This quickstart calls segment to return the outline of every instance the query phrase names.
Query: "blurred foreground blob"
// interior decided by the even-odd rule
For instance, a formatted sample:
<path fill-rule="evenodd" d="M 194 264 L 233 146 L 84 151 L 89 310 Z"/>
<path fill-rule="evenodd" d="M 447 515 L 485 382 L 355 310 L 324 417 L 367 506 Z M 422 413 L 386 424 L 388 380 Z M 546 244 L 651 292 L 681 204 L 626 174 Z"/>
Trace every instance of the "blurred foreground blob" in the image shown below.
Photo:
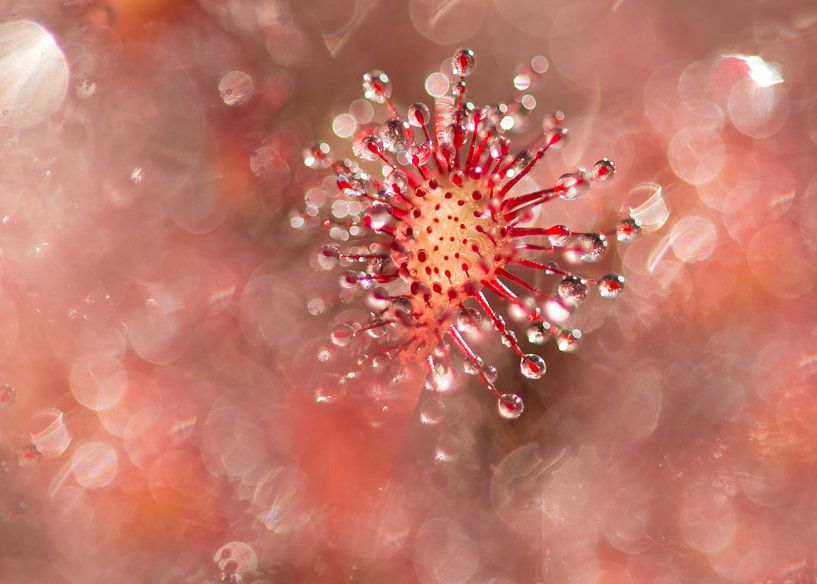
<path fill-rule="evenodd" d="M 605 229 L 585 231 L 547 222 L 547 202 L 578 199 L 592 186 L 610 180 L 616 171 L 613 162 L 602 158 L 590 168 L 564 174 L 551 186 L 542 189 L 529 175 L 546 153 L 564 146 L 568 136 L 561 112 L 545 118 L 542 132 L 521 150 L 513 152 L 508 132 L 524 130 L 536 100 L 529 94 L 482 108 L 467 100 L 466 78 L 476 69 L 474 51 L 460 48 L 451 61 L 451 78 L 439 73 L 428 77 L 426 90 L 435 97 L 434 115 L 424 103 L 413 103 L 401 114 L 392 98 L 392 81 L 384 71 L 371 70 L 362 77 L 365 98 L 386 108 L 386 121 L 363 129 L 354 138 L 353 151 L 365 166 L 333 157 L 327 143 L 313 143 L 303 153 L 307 168 L 330 168 L 336 175 L 337 193 L 319 202 L 308 199 L 306 211 L 291 218 L 296 229 L 314 223 L 327 230 L 331 243 L 319 248 L 317 262 L 321 269 L 340 268 L 341 302 L 364 293 L 368 316 L 340 322 L 331 332 L 332 351 L 324 351 L 322 360 L 331 366 L 338 352 L 350 357 L 338 358 L 333 374 L 339 387 L 365 375 L 373 375 L 389 388 L 403 381 L 412 369 L 422 366 L 426 371 L 425 388 L 431 391 L 441 410 L 440 394 L 453 386 L 455 360 L 466 374 L 478 377 L 497 399 L 498 414 L 507 419 L 519 418 L 525 406 L 522 397 L 497 385 L 497 369 L 485 363 L 472 344 L 493 327 L 502 343 L 518 355 L 523 376 L 539 380 L 547 370 L 543 357 L 525 350 L 496 308 L 504 303 L 512 320 L 524 323 L 528 343 L 540 346 L 553 336 L 560 352 L 573 352 L 583 332 L 562 326 L 591 294 L 614 300 L 624 289 L 624 278 L 617 274 L 590 276 L 574 271 L 571 265 L 598 264 L 606 258 L 611 238 L 624 243 L 635 240 L 643 229 L 638 218 L 629 217 Z M 351 115 L 349 120 L 335 118 L 334 133 L 345 137 L 353 135 L 356 122 Z M 552 294 L 536 285 L 539 273 L 559 279 Z M 527 90 L 538 71 L 535 58 L 527 80 L 513 79 L 517 90 Z M 425 423 L 435 423 L 441 416 L 420 416 Z"/>
<path fill-rule="evenodd" d="M 0 128 L 26 128 L 40 123 L 58 109 L 66 95 L 69 74 L 67 59 L 52 34 L 39 24 L 28 20 L 19 20 L 0 24 Z"/>
<path fill-rule="evenodd" d="M 173 20 L 183 13 L 185 7 L 195 4 L 189 0 L 109 0 L 106 4 L 98 3 L 85 7 L 87 21 L 94 24 L 110 24 L 121 33 L 136 35 L 146 26 L 155 22 L 165 22 Z"/>

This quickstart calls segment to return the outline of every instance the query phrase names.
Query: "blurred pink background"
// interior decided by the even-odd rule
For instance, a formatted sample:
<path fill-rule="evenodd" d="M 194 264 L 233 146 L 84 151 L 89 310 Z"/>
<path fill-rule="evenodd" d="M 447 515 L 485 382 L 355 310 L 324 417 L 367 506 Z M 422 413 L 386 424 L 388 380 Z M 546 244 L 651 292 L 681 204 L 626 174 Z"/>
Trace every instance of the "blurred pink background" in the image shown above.
<path fill-rule="evenodd" d="M 817 6 L 810 2 L 595 0 L 6 0 L 0 6 L 0 576 L 2 584 L 355 583 L 365 584 L 692 583 L 817 583 L 817 82 Z M 643 203 L 645 184 L 660 183 L 662 196 L 648 209 L 657 228 L 614 252 L 628 289 L 612 307 L 585 307 L 575 324 L 589 333 L 573 355 L 545 346 L 548 374 L 538 382 L 525 379 L 507 353 L 486 348 L 505 383 L 526 396 L 526 414 L 511 422 L 498 418 L 492 397 L 471 377 L 447 397 L 444 424 L 421 424 L 422 383 L 406 384 L 391 415 L 382 419 L 355 399 L 323 399 L 314 363 L 346 305 L 340 301 L 336 275 L 315 270 L 315 252 L 326 240 L 321 231 L 294 228 L 298 212 L 333 186 L 301 161 L 302 146 L 316 138 L 351 156 L 346 138 L 383 111 L 361 100 L 360 74 L 376 67 L 390 73 L 401 108 L 448 84 L 448 60 L 460 45 L 475 49 L 478 69 L 469 80 L 469 96 L 480 104 L 525 94 L 533 97 L 528 135 L 536 135 L 546 114 L 563 111 L 573 140 L 532 174 L 535 184 L 549 185 L 562 173 L 606 156 L 618 165 L 615 180 L 580 201 L 548 207 L 546 221 L 584 228 Z M 537 55 L 548 64 L 535 87 L 513 81 Z"/>

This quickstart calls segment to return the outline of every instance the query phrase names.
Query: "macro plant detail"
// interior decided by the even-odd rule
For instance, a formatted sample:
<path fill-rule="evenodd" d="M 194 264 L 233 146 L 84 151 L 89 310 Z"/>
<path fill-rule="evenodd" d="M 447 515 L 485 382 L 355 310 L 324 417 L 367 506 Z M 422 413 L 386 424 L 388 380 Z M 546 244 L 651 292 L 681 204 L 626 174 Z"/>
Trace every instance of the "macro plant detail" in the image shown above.
<path fill-rule="evenodd" d="M 592 292 L 612 301 L 623 292 L 625 278 L 615 273 L 596 278 L 573 270 L 571 266 L 598 263 L 607 255 L 611 240 L 632 242 L 641 232 L 638 221 L 625 217 L 609 230 L 575 231 L 563 224 L 544 225 L 536 213 L 545 218 L 547 202 L 580 198 L 595 184 L 611 180 L 616 166 L 604 157 L 589 168 L 563 174 L 551 187 L 527 191 L 521 182 L 549 151 L 564 147 L 569 136 L 561 112 L 546 118 L 541 135 L 516 152 L 508 136 L 512 119 L 522 106 L 516 101 L 479 107 L 467 99 L 467 82 L 476 65 L 474 51 L 460 48 L 450 62 L 455 81 L 451 94 L 435 98 L 433 115 L 427 105 L 415 102 L 402 114 L 392 99 L 392 81 L 386 73 L 374 69 L 363 76 L 364 97 L 386 108 L 387 118 L 383 124 L 365 129 L 354 136 L 353 151 L 362 164 L 334 157 L 326 143 L 314 143 L 303 151 L 306 167 L 331 169 L 336 176 L 337 198 L 345 203 L 344 216 L 309 208 L 300 218 L 320 223 L 335 241 L 319 248 L 317 260 L 322 269 L 340 269 L 341 289 L 365 293 L 369 320 L 343 322 L 331 331 L 331 342 L 337 350 L 349 351 L 355 366 L 337 374 L 339 384 L 358 377 L 366 367 L 392 378 L 409 366 L 424 366 L 426 373 L 425 389 L 443 393 L 453 384 L 453 360 L 459 360 L 464 373 L 477 377 L 496 396 L 499 415 L 514 420 L 524 412 L 524 400 L 515 392 L 498 387 L 496 367 L 487 365 L 472 345 L 474 339 L 493 330 L 499 340 L 519 357 L 521 374 L 530 379 L 539 379 L 546 373 L 546 361 L 538 354 L 526 352 L 498 307 L 502 304 L 511 320 L 520 322 L 531 345 L 542 345 L 553 336 L 560 352 L 576 351 L 582 331 L 561 326 Z M 550 293 L 524 275 L 538 272 L 554 278 L 555 291 Z"/>

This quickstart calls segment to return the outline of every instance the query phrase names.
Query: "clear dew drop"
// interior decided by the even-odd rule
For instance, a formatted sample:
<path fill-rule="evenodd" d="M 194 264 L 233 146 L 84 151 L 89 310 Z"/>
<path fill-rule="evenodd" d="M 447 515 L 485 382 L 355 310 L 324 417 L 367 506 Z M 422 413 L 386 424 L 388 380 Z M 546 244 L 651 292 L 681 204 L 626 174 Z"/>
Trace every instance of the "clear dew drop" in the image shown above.
<path fill-rule="evenodd" d="M 390 306 L 391 302 L 389 293 L 384 287 L 377 287 L 371 290 L 367 298 L 367 303 L 370 308 L 377 311 L 384 311 Z"/>
<path fill-rule="evenodd" d="M 613 162 L 606 158 L 603 158 L 595 163 L 591 172 L 591 180 L 595 182 L 605 182 L 609 180 L 614 176 L 616 168 Z"/>
<path fill-rule="evenodd" d="M 484 115 L 483 108 L 477 108 L 473 102 L 469 102 L 465 104 L 466 112 L 464 122 L 465 127 L 469 133 L 479 132 Z"/>
<path fill-rule="evenodd" d="M 565 200 L 573 200 L 583 195 L 589 189 L 589 183 L 582 173 L 575 172 L 562 175 L 557 181 L 556 185 L 559 190 L 559 197 Z"/>
<path fill-rule="evenodd" d="M 379 128 L 379 136 L 383 145 L 388 151 L 397 153 L 406 151 L 409 146 L 409 141 L 403 121 L 399 119 L 393 118 L 387 121 L 384 125 Z"/>
<path fill-rule="evenodd" d="M 371 101 L 378 103 L 383 103 L 392 95 L 392 84 L 390 78 L 385 72 L 378 70 L 371 70 L 363 75 L 363 85 L 364 96 Z"/>
<path fill-rule="evenodd" d="M 505 159 L 510 149 L 510 141 L 504 136 L 499 135 L 490 140 L 489 150 L 492 158 L 499 160 Z"/>
<path fill-rule="evenodd" d="M 544 141 L 551 149 L 559 149 L 563 147 L 567 144 L 569 134 L 567 129 L 560 126 L 556 126 L 545 131 L 544 136 Z"/>
<path fill-rule="evenodd" d="M 540 355 L 532 354 L 526 354 L 520 361 L 520 370 L 525 377 L 529 379 L 539 379 L 546 373 L 546 364 L 544 360 Z"/>
<path fill-rule="evenodd" d="M 333 344 L 337 346 L 342 347 L 349 345 L 355 333 L 355 329 L 350 323 L 341 323 L 333 328 L 330 335 L 330 339 Z"/>
<path fill-rule="evenodd" d="M 570 239 L 571 233 L 568 227 L 561 225 L 555 225 L 551 230 L 555 232 L 547 237 L 550 244 L 555 247 L 565 247 Z"/>
<path fill-rule="evenodd" d="M 536 345 L 542 345 L 549 339 L 549 326 L 545 323 L 541 322 L 537 322 L 532 324 L 527 328 L 526 333 L 527 338 L 530 343 Z"/>
<path fill-rule="evenodd" d="M 581 257 L 582 261 L 589 263 L 596 263 L 602 260 L 606 252 L 608 245 L 607 239 L 603 234 L 589 233 L 579 235 L 578 242 L 579 246 L 583 252 Z"/>
<path fill-rule="evenodd" d="M 579 305 L 586 297 L 588 293 L 588 287 L 586 282 L 581 278 L 577 276 L 567 276 L 559 284 L 557 288 L 558 295 L 566 305 L 573 306 Z"/>
<path fill-rule="evenodd" d="M 452 185 L 458 186 L 462 186 L 464 182 L 464 173 L 460 170 L 455 170 L 449 174 L 449 180 Z"/>
<path fill-rule="evenodd" d="M 411 144 L 409 148 L 409 156 L 412 164 L 419 166 L 425 165 L 431 157 L 432 153 L 432 147 L 430 142 L 417 142 Z"/>
<path fill-rule="evenodd" d="M 317 260 L 320 267 L 325 270 L 330 270 L 337 266 L 339 262 L 340 254 L 339 248 L 333 244 L 328 244 L 321 247 L 318 251 L 317 256 Z"/>
<path fill-rule="evenodd" d="M 353 150 L 356 156 L 364 160 L 371 161 L 378 160 L 382 154 L 384 146 L 381 138 L 372 134 L 364 135 L 353 143 Z"/>
<path fill-rule="evenodd" d="M 502 335 L 501 341 L 504 346 L 508 348 L 512 348 L 517 345 L 517 337 L 514 331 L 508 331 Z"/>
<path fill-rule="evenodd" d="M 506 419 L 515 419 L 520 417 L 524 410 L 524 403 L 521 397 L 515 394 L 507 393 L 499 396 L 497 403 L 497 408 L 500 416 Z"/>
<path fill-rule="evenodd" d="M 339 192 L 343 193 L 344 195 L 354 197 L 359 196 L 359 193 L 354 192 L 351 186 L 350 181 L 352 175 L 345 173 L 338 173 L 336 180 L 337 187 Z"/>
<path fill-rule="evenodd" d="M 11 385 L 5 384 L 0 386 L 0 406 L 5 406 L 11 404 L 15 400 L 16 396 L 16 391 Z"/>
<path fill-rule="evenodd" d="M 496 381 L 498 377 L 498 371 L 495 365 L 488 365 L 483 367 L 483 374 L 488 381 L 492 383 Z"/>
<path fill-rule="evenodd" d="M 571 331 L 564 331 L 557 337 L 557 346 L 560 351 L 567 353 L 572 353 L 578 349 L 578 341 L 581 337 L 581 332 L 577 330 Z"/>
<path fill-rule="evenodd" d="M 374 203 L 370 208 L 366 210 L 366 223 L 369 228 L 376 230 L 380 230 L 390 222 L 392 217 L 388 205 L 381 203 Z"/>
<path fill-rule="evenodd" d="M 482 364 L 475 362 L 470 359 L 463 360 L 463 370 L 465 374 L 474 376 L 479 374 L 482 370 Z"/>
<path fill-rule="evenodd" d="M 518 303 L 511 304 L 508 308 L 508 313 L 511 319 L 518 321 L 526 321 L 540 313 L 539 309 L 537 306 L 537 302 L 535 297 L 531 295 L 520 296 Z"/>
<path fill-rule="evenodd" d="M 474 72 L 476 65 L 475 54 L 473 50 L 465 48 L 459 48 L 452 59 L 452 71 L 455 76 L 462 77 L 466 77 L 470 75 Z"/>
<path fill-rule="evenodd" d="M 358 273 L 352 270 L 345 270 L 339 277 L 339 284 L 341 288 L 346 289 L 351 289 L 357 286 L 360 280 Z"/>
<path fill-rule="evenodd" d="M 631 218 L 625 218 L 618 222 L 616 226 L 616 239 L 621 242 L 628 243 L 637 239 L 641 232 L 641 227 L 635 219 Z"/>
<path fill-rule="evenodd" d="M 303 158 L 305 166 L 309 168 L 325 168 L 331 163 L 330 152 L 330 148 L 328 144 L 324 142 L 313 142 L 303 150 Z"/>
<path fill-rule="evenodd" d="M 407 113 L 408 122 L 411 126 L 418 127 L 423 127 L 430 119 L 430 112 L 428 106 L 421 102 L 417 102 L 409 106 Z"/>
<path fill-rule="evenodd" d="M 393 191 L 394 193 L 401 194 L 405 192 L 408 185 L 408 177 L 402 170 L 393 169 L 386 177 L 387 182 Z"/>
<path fill-rule="evenodd" d="M 353 198 L 360 197 L 369 192 L 369 186 L 372 178 L 366 173 L 362 171 L 358 171 L 351 174 L 339 174 L 337 180 L 338 187 L 345 196 Z"/>
<path fill-rule="evenodd" d="M 621 295 L 624 289 L 625 280 L 623 276 L 616 274 L 611 274 L 605 276 L 598 281 L 598 290 L 601 297 L 608 299 L 614 299 Z"/>
<path fill-rule="evenodd" d="M 144 170 L 140 167 L 136 167 L 131 171 L 130 178 L 133 183 L 138 185 L 142 183 L 145 178 L 145 174 Z"/>

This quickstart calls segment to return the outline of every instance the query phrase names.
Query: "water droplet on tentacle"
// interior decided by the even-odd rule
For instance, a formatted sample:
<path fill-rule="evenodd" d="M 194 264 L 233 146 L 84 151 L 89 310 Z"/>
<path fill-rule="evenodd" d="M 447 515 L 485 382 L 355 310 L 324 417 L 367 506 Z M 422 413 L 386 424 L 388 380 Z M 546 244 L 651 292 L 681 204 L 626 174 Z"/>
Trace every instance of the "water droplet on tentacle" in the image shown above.
<path fill-rule="evenodd" d="M 333 344 L 340 347 L 349 345 L 355 333 L 355 328 L 349 323 L 343 323 L 334 327 L 331 333 L 330 338 Z"/>
<path fill-rule="evenodd" d="M 557 188 L 561 199 L 568 200 L 573 200 L 584 194 L 589 189 L 589 183 L 582 173 L 575 172 L 565 174 L 560 177 L 557 182 Z"/>
<path fill-rule="evenodd" d="M 381 138 L 372 134 L 360 136 L 353 145 L 353 150 L 356 156 L 364 160 L 371 161 L 379 160 L 382 155 L 384 149 L 384 145 Z"/>
<path fill-rule="evenodd" d="M 506 419 L 515 419 L 520 417 L 524 410 L 524 403 L 521 397 L 515 394 L 507 393 L 498 398 L 497 407 L 500 416 Z"/>
<path fill-rule="evenodd" d="M 602 234 L 588 233 L 581 235 L 578 239 L 579 246 L 584 254 L 581 257 L 582 261 L 589 263 L 596 263 L 602 260 L 606 252 L 608 245 L 607 238 Z"/>
<path fill-rule="evenodd" d="M 384 103 L 387 99 L 391 97 L 392 91 L 392 84 L 390 78 L 385 72 L 378 70 L 372 70 L 364 74 L 362 84 L 364 92 L 364 96 L 368 99 L 376 103 Z"/>
<path fill-rule="evenodd" d="M 403 152 L 407 150 L 409 146 L 409 141 L 403 121 L 399 119 L 390 119 L 379 129 L 379 135 L 383 145 L 389 152 Z"/>
<path fill-rule="evenodd" d="M 539 379 L 546 373 L 546 364 L 544 360 L 541 356 L 532 353 L 524 356 L 520 361 L 520 370 L 524 376 L 530 379 Z"/>
<path fill-rule="evenodd" d="M 641 232 L 641 228 L 637 221 L 631 218 L 625 218 L 618 222 L 616 226 L 616 239 L 621 242 L 629 243 L 637 239 Z"/>
<path fill-rule="evenodd" d="M 581 332 L 577 330 L 572 331 L 564 331 L 558 335 L 557 346 L 560 351 L 568 353 L 574 352 L 578 347 L 578 341 L 581 337 Z"/>
<path fill-rule="evenodd" d="M 586 282 L 581 278 L 577 276 L 568 276 L 561 281 L 557 287 L 557 291 L 560 297 L 566 305 L 572 306 L 576 306 L 582 302 L 586 297 L 588 292 L 588 287 Z"/>
<path fill-rule="evenodd" d="M 331 163 L 330 150 L 329 145 L 324 142 L 314 142 L 303 150 L 303 158 L 305 166 L 309 168 L 325 168 Z"/>
<path fill-rule="evenodd" d="M 530 325 L 527 329 L 526 333 L 528 341 L 532 344 L 537 345 L 541 345 L 545 343 L 550 336 L 549 333 L 549 324 L 542 322 L 537 322 Z"/>
<path fill-rule="evenodd" d="M 453 74 L 459 77 L 465 77 L 470 75 L 474 72 L 476 65 L 475 55 L 473 50 L 465 48 L 462 48 L 457 51 L 452 59 L 452 70 Z"/>
<path fill-rule="evenodd" d="M 410 125 L 414 127 L 422 127 L 430 121 L 430 112 L 428 106 L 420 102 L 410 105 L 407 112 L 407 118 Z"/>
<path fill-rule="evenodd" d="M 624 277 L 616 274 L 611 274 L 605 276 L 598 281 L 598 288 L 600 296 L 607 299 L 615 299 L 623 292 L 625 283 Z"/>

